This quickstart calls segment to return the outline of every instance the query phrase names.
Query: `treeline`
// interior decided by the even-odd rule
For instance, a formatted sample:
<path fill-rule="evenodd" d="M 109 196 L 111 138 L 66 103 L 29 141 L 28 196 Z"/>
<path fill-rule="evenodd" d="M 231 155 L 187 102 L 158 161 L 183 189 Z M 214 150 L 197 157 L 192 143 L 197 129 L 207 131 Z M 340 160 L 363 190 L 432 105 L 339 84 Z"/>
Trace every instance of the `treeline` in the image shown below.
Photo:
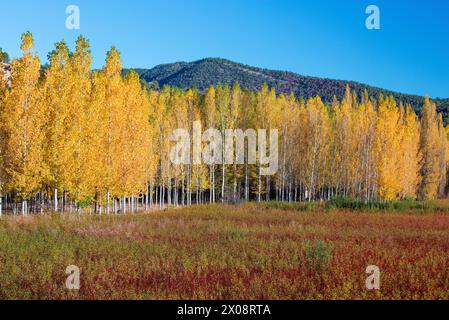
<path fill-rule="evenodd" d="M 355 82 L 304 76 L 289 72 L 268 70 L 237 63 L 228 60 L 217 58 L 208 58 L 197 61 L 191 62 L 178 62 L 170 64 L 159 65 L 151 69 L 136 69 L 142 79 L 152 87 L 161 89 L 165 85 L 174 86 L 185 90 L 194 87 L 204 93 L 210 85 L 221 84 L 231 86 L 238 81 L 242 88 L 252 91 L 260 91 L 264 84 L 275 89 L 277 94 L 283 93 L 288 96 L 292 91 L 296 96 L 301 96 L 306 99 L 319 95 L 325 104 L 331 103 L 335 95 L 340 101 L 344 96 L 347 84 L 360 97 L 367 92 L 369 96 L 377 97 L 381 94 L 394 97 L 398 104 L 400 100 L 405 104 L 410 104 L 416 113 L 420 115 L 425 98 L 417 95 L 403 94 Z M 449 99 L 445 99 L 430 99 L 436 104 L 437 110 L 443 114 L 444 125 L 448 124 Z"/>
<path fill-rule="evenodd" d="M 304 100 L 293 95 L 278 95 L 266 85 L 258 92 L 242 90 L 239 85 L 210 87 L 203 95 L 194 89 L 182 90 L 166 86 L 158 91 L 145 89 L 134 71 L 122 76 L 122 64 L 119 53 L 114 47 L 108 52 L 103 70 L 92 72 L 89 42 L 82 37 L 77 38 L 75 51 L 71 53 L 65 42 L 58 42 L 49 56 L 50 66 L 41 74 L 39 57 L 34 53 L 32 35 L 28 32 L 22 36 L 22 57 L 11 62 L 12 81 L 10 86 L 2 81 L 0 87 L 0 184 L 1 188 L 0 209 L 23 214 L 51 211 L 67 211 L 84 210 L 101 213 L 121 213 L 198 203 L 278 200 L 283 201 L 310 201 L 340 197 L 351 197 L 367 201 L 378 199 L 392 200 L 410 198 L 431 199 L 446 195 L 448 151 L 447 132 L 433 102 L 426 98 L 420 120 L 409 106 L 397 105 L 392 97 L 371 98 L 366 93 L 359 97 L 347 88 L 344 98 L 325 105 L 319 97 Z M 246 153 L 244 164 L 195 164 L 175 165 L 170 162 L 170 152 L 173 145 L 170 136 L 174 129 L 184 128 L 191 133 L 194 121 L 201 121 L 203 128 L 229 129 L 279 129 L 279 170 L 274 176 L 260 176 L 260 163 L 248 164 Z"/>

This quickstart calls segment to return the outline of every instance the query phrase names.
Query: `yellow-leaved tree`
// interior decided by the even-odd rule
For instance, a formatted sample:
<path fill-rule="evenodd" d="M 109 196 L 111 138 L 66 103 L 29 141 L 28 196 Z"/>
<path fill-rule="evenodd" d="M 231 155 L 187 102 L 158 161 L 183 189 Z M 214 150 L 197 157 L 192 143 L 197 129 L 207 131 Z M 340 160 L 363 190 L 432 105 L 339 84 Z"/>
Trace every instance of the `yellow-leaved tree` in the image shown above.
<path fill-rule="evenodd" d="M 15 193 L 22 201 L 22 214 L 28 214 L 28 199 L 41 191 L 43 181 L 48 177 L 48 168 L 44 159 L 45 119 L 47 112 L 45 101 L 40 99 L 38 83 L 40 75 L 40 62 L 34 51 L 34 43 L 32 34 L 28 32 L 22 35 L 22 57 L 12 61 L 12 85 L 11 90 L 6 92 L 1 117 L 2 140 L 3 150 L 3 161 L 6 178 L 6 187 Z"/>
<path fill-rule="evenodd" d="M 135 210 L 137 205 L 136 196 L 144 192 L 147 180 L 146 175 L 146 166 L 149 160 L 150 152 L 150 142 L 148 138 L 150 129 L 149 124 L 149 107 L 145 92 L 141 85 L 139 78 L 136 72 L 132 71 L 125 77 L 123 85 L 124 93 L 124 107 L 116 125 L 119 130 L 118 134 L 119 146 L 116 150 L 117 172 L 118 194 L 130 198 L 131 211 Z"/>
<path fill-rule="evenodd" d="M 421 174 L 422 178 L 419 190 L 419 196 L 423 199 L 433 199 L 437 197 L 438 190 L 443 173 L 441 169 L 441 144 L 440 133 L 435 105 L 426 97 L 422 111 L 421 122 L 420 149 L 422 155 L 421 164 Z"/>
<path fill-rule="evenodd" d="M 401 198 L 408 198 L 417 199 L 417 189 L 421 178 L 419 166 L 421 155 L 419 148 L 419 141 L 420 131 L 419 122 L 416 115 L 408 104 L 405 109 L 401 109 L 401 115 L 402 121 L 401 125 L 402 129 L 400 137 L 401 138 L 400 145 L 400 165 L 398 169 L 398 174 L 401 186 L 400 195 Z"/>
<path fill-rule="evenodd" d="M 396 103 L 392 97 L 388 97 L 384 99 L 382 97 L 379 102 L 377 123 L 376 132 L 376 150 L 377 160 L 378 182 L 378 193 L 381 198 L 388 200 L 393 200 L 397 198 L 400 191 L 400 180 L 398 176 L 398 172 L 400 156 L 399 148 L 400 142 L 399 122 L 400 118 L 399 109 L 397 108 Z"/>

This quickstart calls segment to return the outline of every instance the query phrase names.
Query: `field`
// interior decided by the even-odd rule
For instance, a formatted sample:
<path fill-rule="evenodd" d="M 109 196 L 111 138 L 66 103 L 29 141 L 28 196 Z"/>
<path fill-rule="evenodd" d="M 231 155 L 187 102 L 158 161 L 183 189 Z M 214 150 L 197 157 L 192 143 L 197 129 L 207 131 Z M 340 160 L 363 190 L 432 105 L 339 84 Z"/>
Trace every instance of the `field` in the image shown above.
<path fill-rule="evenodd" d="M 0 299 L 449 299 L 449 215 L 441 210 L 384 211 L 319 208 L 300 210 L 294 207 L 247 204 L 236 206 L 201 206 L 142 214 L 90 216 L 72 214 L 0 218 Z M 80 290 L 68 290 L 65 285 L 67 276 L 65 272 L 67 265 L 76 265 L 81 269 Z M 366 290 L 366 267 L 373 264 L 380 268 L 380 290 Z"/>

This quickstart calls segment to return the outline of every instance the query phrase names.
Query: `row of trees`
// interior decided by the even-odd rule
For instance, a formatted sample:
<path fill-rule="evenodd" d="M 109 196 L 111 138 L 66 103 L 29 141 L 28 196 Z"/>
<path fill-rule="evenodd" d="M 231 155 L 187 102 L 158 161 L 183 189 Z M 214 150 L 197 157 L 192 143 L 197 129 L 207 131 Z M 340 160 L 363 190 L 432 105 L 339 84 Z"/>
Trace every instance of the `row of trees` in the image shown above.
<path fill-rule="evenodd" d="M 239 85 L 210 87 L 203 95 L 194 89 L 184 91 L 166 86 L 160 91 L 146 90 L 135 71 L 122 76 L 122 62 L 116 48 L 109 50 L 103 70 L 92 72 L 89 44 L 82 36 L 77 39 L 75 52 L 70 52 L 65 42 L 59 42 L 48 56 L 50 65 L 42 73 L 39 59 L 34 52 L 32 35 L 27 33 L 22 36 L 22 57 L 11 62 L 12 82 L 9 87 L 4 81 L 0 85 L 0 182 L 1 192 L 0 213 L 5 209 L 17 213 L 88 209 L 99 213 L 126 212 L 170 205 L 189 205 L 195 203 L 255 200 L 311 201 L 341 196 L 364 199 L 435 198 L 446 193 L 448 150 L 447 133 L 434 105 L 426 98 L 420 120 L 409 106 L 398 105 L 392 97 L 369 98 L 366 93 L 360 98 L 348 88 L 342 101 L 335 100 L 327 106 L 317 97 L 305 101 L 292 95 L 277 95 L 265 85 L 258 93 L 242 90 Z M 249 164 L 246 152 L 244 164 L 195 164 L 175 165 L 168 160 L 173 143 L 169 138 L 174 129 L 184 128 L 192 134 L 194 121 L 200 121 L 204 128 L 217 128 L 223 132 L 226 128 L 279 129 L 279 171 L 273 176 L 260 176 L 260 163 Z"/>

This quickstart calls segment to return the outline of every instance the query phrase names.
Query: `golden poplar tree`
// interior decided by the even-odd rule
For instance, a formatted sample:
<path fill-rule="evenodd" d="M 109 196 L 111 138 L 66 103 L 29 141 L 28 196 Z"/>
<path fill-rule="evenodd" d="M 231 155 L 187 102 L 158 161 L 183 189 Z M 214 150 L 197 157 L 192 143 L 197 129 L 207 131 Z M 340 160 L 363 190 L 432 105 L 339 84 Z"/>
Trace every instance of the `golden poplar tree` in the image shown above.
<path fill-rule="evenodd" d="M 45 153 L 45 158 L 50 170 L 50 174 L 48 183 L 54 190 L 54 210 L 58 212 L 58 189 L 67 190 L 69 180 L 67 175 L 70 169 L 67 162 L 70 161 L 70 148 L 66 142 L 69 137 L 69 133 L 66 128 L 71 124 L 70 101 L 70 97 L 72 81 L 71 80 L 72 74 L 69 63 L 69 49 L 65 42 L 62 41 L 55 44 L 55 48 L 49 55 L 50 67 L 46 70 L 43 88 L 43 98 L 48 108 L 48 116 L 46 126 Z"/>
<path fill-rule="evenodd" d="M 206 129 L 214 128 L 216 123 L 216 93 L 215 88 L 212 86 L 208 88 L 205 94 L 204 103 L 203 113 L 205 119 Z M 211 163 L 209 167 L 209 184 L 210 188 L 209 193 L 209 199 L 211 203 L 215 203 L 215 164 Z"/>
<path fill-rule="evenodd" d="M 378 194 L 382 199 L 393 200 L 397 198 L 400 191 L 400 181 L 398 175 L 398 169 L 400 157 L 400 133 L 399 131 L 400 117 L 399 109 L 397 108 L 396 103 L 392 97 L 387 97 L 379 102 L 378 114 L 376 132 L 376 149 L 377 161 L 378 183 Z"/>
<path fill-rule="evenodd" d="M 150 149 L 148 137 L 149 133 L 149 108 L 146 94 L 143 90 L 138 76 L 136 72 L 132 71 L 125 77 L 123 86 L 124 94 L 124 105 L 121 111 L 122 116 L 117 119 L 121 122 L 115 124 L 119 130 L 116 142 L 120 148 L 115 148 L 116 152 L 115 159 L 117 162 L 117 174 L 118 194 L 128 197 L 132 197 L 131 201 L 135 201 L 135 196 L 143 192 L 146 188 L 146 166 L 148 161 Z M 132 208 L 135 208 L 132 202 Z"/>
<path fill-rule="evenodd" d="M 419 123 L 416 115 L 409 105 L 404 109 L 401 108 L 402 117 L 402 121 L 401 125 L 402 129 L 400 137 L 401 138 L 400 147 L 400 165 L 398 168 L 398 174 L 401 186 L 400 197 L 403 198 L 409 198 L 416 199 L 417 195 L 417 189 L 420 182 L 420 174 L 419 165 L 420 161 L 419 140 L 420 133 L 419 128 Z"/>
<path fill-rule="evenodd" d="M 26 201 L 42 188 L 42 183 L 48 176 L 48 169 L 44 161 L 45 115 L 47 114 L 46 105 L 40 97 L 38 83 L 40 75 L 40 62 L 34 51 L 34 43 L 32 34 L 28 32 L 22 35 L 22 58 L 12 61 L 12 71 L 13 77 L 11 90 L 6 92 L 1 118 L 3 145 L 3 158 L 4 168 L 7 178 L 6 184 L 8 189 L 15 192 L 22 201 L 22 213 L 26 214 L 28 210 Z"/>
<path fill-rule="evenodd" d="M 79 203 L 94 194 L 92 182 L 93 173 L 92 169 L 96 166 L 94 162 L 96 158 L 92 152 L 96 147 L 91 144 L 95 141 L 92 130 L 96 119 L 90 117 L 92 113 L 91 96 L 91 59 L 88 41 L 80 36 L 76 42 L 76 51 L 70 55 L 67 45 L 63 41 L 56 44 L 56 48 L 50 55 L 50 67 L 46 70 L 43 93 L 46 103 L 49 109 L 49 115 L 47 124 L 46 157 L 52 174 L 49 182 L 54 188 L 54 209 L 58 211 L 58 189 L 68 194 L 69 198 Z"/>
<path fill-rule="evenodd" d="M 420 148 L 422 156 L 421 165 L 421 172 L 422 180 L 419 189 L 419 194 L 422 199 L 432 199 L 436 198 L 442 174 L 440 166 L 440 145 L 439 132 L 437 120 L 436 107 L 427 96 L 422 110 L 421 123 Z"/>
<path fill-rule="evenodd" d="M 98 92 L 104 93 L 103 98 L 99 105 L 101 109 L 100 113 L 102 118 L 100 122 L 102 126 L 98 129 L 101 136 L 101 152 L 103 172 L 101 179 L 101 184 L 97 189 L 97 195 L 96 193 L 97 202 L 105 204 L 108 211 L 110 210 L 111 196 L 121 197 L 118 182 L 120 177 L 119 170 L 120 164 L 117 158 L 121 151 L 120 150 L 123 146 L 123 141 L 120 140 L 120 130 L 124 123 L 123 119 L 125 115 L 124 108 L 124 91 L 123 80 L 121 75 L 122 69 L 122 63 L 119 52 L 113 46 L 107 54 L 105 66 L 103 67 L 101 78 L 104 89 Z"/>

